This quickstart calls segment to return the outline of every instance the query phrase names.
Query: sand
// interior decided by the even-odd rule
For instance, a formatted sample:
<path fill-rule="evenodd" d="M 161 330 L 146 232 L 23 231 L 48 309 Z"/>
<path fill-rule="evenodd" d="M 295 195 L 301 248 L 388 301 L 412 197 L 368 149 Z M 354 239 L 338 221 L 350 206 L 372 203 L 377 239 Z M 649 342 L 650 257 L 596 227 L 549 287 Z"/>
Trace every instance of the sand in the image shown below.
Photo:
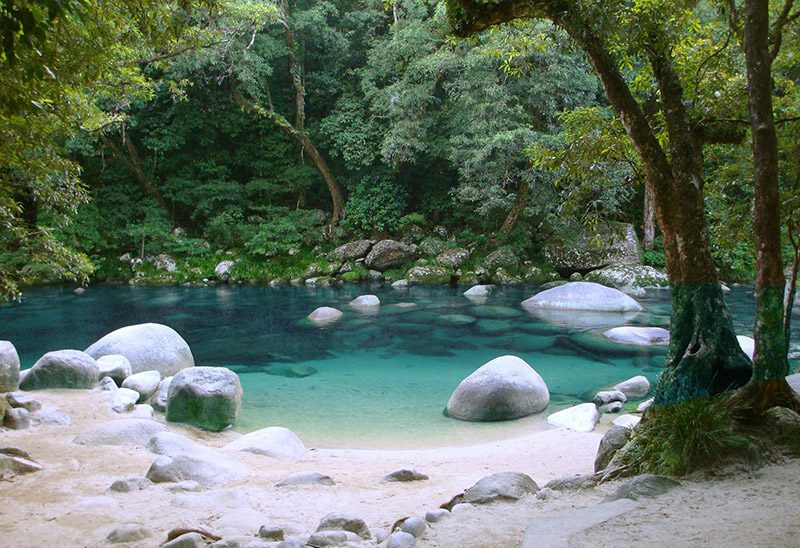
<path fill-rule="evenodd" d="M 490 473 L 513 471 L 527 473 L 541 486 L 553 478 L 590 472 L 602 430 L 586 434 L 554 429 L 506 440 L 461 447 L 409 450 L 368 450 L 311 448 L 299 462 L 288 462 L 245 452 L 230 456 L 248 465 L 252 472 L 242 480 L 195 492 L 172 492 L 169 484 L 157 484 L 140 492 L 116 493 L 108 489 L 116 479 L 144 475 L 156 457 L 144 447 L 82 446 L 71 443 L 76 435 L 99 423 L 126 418 L 109 410 L 105 394 L 98 391 L 36 391 L 36 398 L 71 415 L 71 426 L 33 426 L 30 430 L 0 432 L 0 445 L 22 449 L 43 465 L 45 470 L 0 483 L 0 537 L 6 546 L 106 546 L 108 533 L 121 524 L 142 524 L 154 535 L 132 546 L 158 546 L 174 527 L 198 525 L 221 536 L 255 535 L 261 525 L 284 527 L 288 535 L 307 535 L 314 531 L 321 518 L 331 512 L 345 512 L 365 519 L 374 536 L 385 536 L 398 519 L 414 515 L 422 517 Z M 800 542 L 800 519 L 794 507 L 800 499 L 800 462 L 790 461 L 751 473 L 707 480 L 683 481 L 680 487 L 656 499 L 637 502 L 632 510 L 589 529 L 574 531 L 554 544 L 567 546 L 638 545 L 704 545 L 797 546 Z M 543 500 L 532 495 L 514 503 L 504 502 L 465 509 L 430 527 L 416 546 L 519 546 L 531 521 L 546 516 L 575 521 L 577 510 L 588 508 L 590 513 L 617 484 L 612 483 L 587 491 L 552 494 Z M 273 487 L 287 473 L 311 470 L 332 476 L 335 486 Z M 233 432 L 213 434 L 170 423 L 169 428 L 211 447 L 219 447 L 240 435 Z M 385 474 L 400 468 L 414 468 L 428 475 L 430 480 L 405 483 L 381 483 Z"/>

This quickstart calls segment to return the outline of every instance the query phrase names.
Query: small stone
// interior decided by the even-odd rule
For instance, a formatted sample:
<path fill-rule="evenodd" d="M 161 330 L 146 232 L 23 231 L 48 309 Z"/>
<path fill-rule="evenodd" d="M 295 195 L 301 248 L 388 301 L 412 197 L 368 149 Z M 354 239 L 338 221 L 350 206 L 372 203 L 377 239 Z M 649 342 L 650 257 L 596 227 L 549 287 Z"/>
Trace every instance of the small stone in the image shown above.
<path fill-rule="evenodd" d="M 601 391 L 596 394 L 593 401 L 596 406 L 607 405 L 612 402 L 619 402 L 623 403 L 627 402 L 627 398 L 624 393 L 618 390 L 611 390 L 609 391 Z"/>
<path fill-rule="evenodd" d="M 113 392 L 118 390 L 118 386 L 114 380 L 110 377 L 106 376 L 101 379 L 98 385 L 101 391 L 106 391 Z"/>
<path fill-rule="evenodd" d="M 111 401 L 111 406 L 112 410 L 118 413 L 125 413 L 131 411 L 134 407 L 140 396 L 140 394 L 133 390 L 125 388 L 121 388 L 112 392 Z"/>
<path fill-rule="evenodd" d="M 153 370 L 149 371 L 145 371 L 133 374 L 127 377 L 122 383 L 122 388 L 127 388 L 138 392 L 140 396 L 138 402 L 141 403 L 150 398 L 157 390 L 161 381 L 161 375 L 159 371 Z"/>
<path fill-rule="evenodd" d="M 16 408 L 23 408 L 32 413 L 42 409 L 42 403 L 24 392 L 16 391 L 6 395 L 6 398 L 11 407 Z"/>
<path fill-rule="evenodd" d="M 191 532 L 179 536 L 172 540 L 161 545 L 161 548 L 206 548 L 206 543 L 202 535 L 196 532 Z"/>
<path fill-rule="evenodd" d="M 316 532 L 327 531 L 348 531 L 357 535 L 363 539 L 370 539 L 371 535 L 366 523 L 361 519 L 351 515 L 336 513 L 334 512 L 323 517 L 317 528 Z"/>
<path fill-rule="evenodd" d="M 130 492 L 144 490 L 154 485 L 152 481 L 144 477 L 131 477 L 114 481 L 110 486 L 110 490 L 116 492 Z"/>
<path fill-rule="evenodd" d="M 276 541 L 283 541 L 285 537 L 285 533 L 283 529 L 279 527 L 273 527 L 262 525 L 259 529 L 258 536 L 264 539 Z"/>
<path fill-rule="evenodd" d="M 13 408 L 6 411 L 5 416 L 3 419 L 3 425 L 8 428 L 14 430 L 18 430 L 29 429 L 31 422 L 29 410 L 22 408 Z"/>
<path fill-rule="evenodd" d="M 416 538 L 418 538 L 424 534 L 427 528 L 426 522 L 422 519 L 417 517 L 408 517 L 403 523 L 400 528 L 400 532 L 401 531 L 408 533 L 412 535 Z"/>
<path fill-rule="evenodd" d="M 407 532 L 401 531 L 397 531 L 390 536 L 386 545 L 386 548 L 410 548 L 414 546 L 416 539 L 413 535 Z"/>
<path fill-rule="evenodd" d="M 638 405 L 637 408 L 637 412 L 643 413 L 645 411 L 654 403 L 654 398 L 649 398 L 651 399 L 646 400 Z"/>
<path fill-rule="evenodd" d="M 359 536 L 349 531 L 336 530 L 317 531 L 309 537 L 306 543 L 307 546 L 309 546 L 321 548 L 329 546 L 339 546 L 348 543 L 356 543 L 362 540 Z"/>
<path fill-rule="evenodd" d="M 137 524 L 129 524 L 118 527 L 109 533 L 107 537 L 108 542 L 113 544 L 120 543 L 130 543 L 139 541 L 151 537 L 152 533 L 146 528 Z"/>
<path fill-rule="evenodd" d="M 435 523 L 440 521 L 450 516 L 450 512 L 448 510 L 441 508 L 436 509 L 428 510 L 425 515 L 425 520 L 430 523 Z"/>
<path fill-rule="evenodd" d="M 317 485 L 330 486 L 335 485 L 334 480 L 329 476 L 316 472 L 298 472 L 287 475 L 276 483 L 275 487 L 306 485 Z"/>
<path fill-rule="evenodd" d="M 117 386 L 121 385 L 126 378 L 132 374 L 132 367 L 130 361 L 124 356 L 120 354 L 109 354 L 96 359 L 100 372 L 99 377 L 109 377 L 114 380 Z"/>
<path fill-rule="evenodd" d="M 410 469 L 400 469 L 386 475 L 381 480 L 385 482 L 406 482 L 428 480 L 430 477 L 416 470 Z"/>

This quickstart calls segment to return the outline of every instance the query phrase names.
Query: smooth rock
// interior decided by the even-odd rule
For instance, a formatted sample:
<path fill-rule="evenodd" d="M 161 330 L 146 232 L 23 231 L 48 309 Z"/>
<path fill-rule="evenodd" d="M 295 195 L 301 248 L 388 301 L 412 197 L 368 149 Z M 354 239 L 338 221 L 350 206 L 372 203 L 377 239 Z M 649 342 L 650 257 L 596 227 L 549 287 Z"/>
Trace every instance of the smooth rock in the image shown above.
<path fill-rule="evenodd" d="M 236 265 L 236 262 L 231 260 L 222 261 L 215 266 L 214 273 L 218 280 L 225 282 L 229 281 L 231 273 L 231 269 Z"/>
<path fill-rule="evenodd" d="M 305 485 L 316 485 L 331 486 L 336 484 L 330 476 L 315 472 L 298 472 L 287 475 L 276 483 L 274 487 L 279 487 Z"/>
<path fill-rule="evenodd" d="M 106 376 L 107 377 L 102 377 L 98 384 L 98 388 L 102 391 L 109 392 L 113 392 L 117 390 L 118 386 L 116 382 L 110 377 Z"/>
<path fill-rule="evenodd" d="M 0 392 L 11 392 L 19 389 L 20 375 L 20 362 L 18 354 L 13 344 L 8 341 L 0 341 Z"/>
<path fill-rule="evenodd" d="M 382 479 L 383 482 L 406 482 L 428 480 L 429 476 L 413 469 L 400 469 L 385 475 Z"/>
<path fill-rule="evenodd" d="M 463 292 L 463 295 L 469 297 L 487 297 L 491 295 L 494 286 L 490 285 L 484 285 L 480 284 L 474 286 Z"/>
<path fill-rule="evenodd" d="M 165 430 L 153 436 L 147 446 L 149 450 L 162 456 L 152 464 L 146 475 L 151 480 L 156 483 L 167 482 L 177 483 L 189 480 L 195 481 L 204 486 L 216 485 L 239 479 L 248 473 L 248 468 L 231 457 L 199 444 L 186 437 Z"/>
<path fill-rule="evenodd" d="M 597 485 L 597 480 L 595 479 L 593 474 L 582 474 L 580 475 L 568 476 L 552 480 L 545 485 L 545 488 L 555 491 L 574 491 L 593 488 Z"/>
<path fill-rule="evenodd" d="M 455 248 L 444 251 L 435 257 L 434 263 L 452 269 L 456 269 L 463 265 L 470 257 L 470 253 L 467 249 L 461 248 Z"/>
<path fill-rule="evenodd" d="M 133 374 L 144 371 L 157 370 L 165 377 L 172 375 L 185 368 L 194 367 L 194 359 L 187 343 L 176 331 L 165 325 L 153 323 L 146 323 L 123 327 L 106 335 L 86 349 L 86 353 L 96 358 L 108 355 L 120 354 L 126 357 L 130 362 Z"/>
<path fill-rule="evenodd" d="M 258 535 L 259 537 L 266 540 L 280 541 L 284 540 L 285 536 L 285 532 L 283 528 L 279 527 L 269 526 L 263 525 L 259 528 Z"/>
<path fill-rule="evenodd" d="M 656 327 L 644 327 L 622 326 L 607 330 L 602 334 L 607 338 L 620 342 L 629 344 L 644 345 L 661 344 L 668 343 L 670 339 L 670 334 L 668 330 Z"/>
<path fill-rule="evenodd" d="M 199 491 L 203 488 L 200 483 L 194 480 L 185 480 L 170 485 L 166 488 L 171 492 L 176 493 L 191 492 L 195 492 Z"/>
<path fill-rule="evenodd" d="M 310 314 L 309 314 L 307 318 L 317 325 L 328 325 L 340 319 L 343 314 L 343 312 L 335 308 L 324 306 L 316 309 Z"/>
<path fill-rule="evenodd" d="M 99 377 L 99 369 L 94 358 L 86 353 L 75 350 L 60 350 L 47 353 L 38 360 L 20 383 L 20 389 L 25 390 L 31 390 L 51 388 L 61 388 L 86 389 L 94 387 Z"/>
<path fill-rule="evenodd" d="M 385 548 L 410 548 L 414 546 L 416 542 L 415 536 L 406 531 L 396 531 L 390 535 Z"/>
<path fill-rule="evenodd" d="M 150 403 L 154 409 L 161 412 L 165 412 L 167 407 L 169 388 L 174 377 L 170 376 L 162 379 L 155 394 L 151 397 Z"/>
<path fill-rule="evenodd" d="M 297 435 L 288 428 L 280 427 L 268 427 L 244 435 L 223 447 L 224 451 L 245 451 L 274 458 L 293 461 L 301 458 L 306 453 L 306 447 Z"/>
<path fill-rule="evenodd" d="M 157 390 L 161 381 L 161 374 L 155 370 L 150 371 L 145 371 L 133 374 L 126 378 L 122 384 L 122 388 L 127 388 L 138 392 L 140 395 L 138 402 L 143 402 L 150 398 Z"/>
<path fill-rule="evenodd" d="M 533 309 L 578 310 L 614 312 L 627 312 L 644 310 L 641 305 L 627 295 L 616 289 L 589 282 L 571 282 L 541 292 L 526 300 L 521 303 L 524 308 Z"/>
<path fill-rule="evenodd" d="M 132 492 L 144 490 L 154 485 L 152 481 L 145 477 L 130 477 L 114 481 L 110 486 L 110 490 L 116 492 Z"/>
<path fill-rule="evenodd" d="M 442 508 L 438 508 L 436 509 L 428 510 L 425 516 L 425 520 L 430 523 L 435 523 L 440 521 L 450 516 L 451 513 L 447 510 Z"/>
<path fill-rule="evenodd" d="M 622 410 L 624 406 L 623 402 L 619 401 L 613 401 L 601 406 L 600 405 L 599 409 L 601 413 L 618 413 Z"/>
<path fill-rule="evenodd" d="M 12 430 L 21 430 L 30 428 L 31 422 L 30 414 L 28 410 L 23 408 L 13 408 L 8 410 L 7 410 L 3 419 L 3 426 Z"/>
<path fill-rule="evenodd" d="M 155 434 L 166 431 L 166 426 L 155 421 L 143 419 L 126 418 L 98 424 L 87 429 L 73 439 L 73 443 L 80 445 L 99 445 L 146 446 Z"/>
<path fill-rule="evenodd" d="M 123 388 L 118 389 L 118 390 L 111 392 L 111 406 L 112 410 L 118 413 L 126 413 L 133 410 L 140 396 L 140 394 L 134 390 Z"/>
<path fill-rule="evenodd" d="M 654 398 L 649 398 L 651 399 L 646 400 L 638 405 L 637 408 L 637 412 L 643 413 L 645 411 L 651 406 L 652 406 L 654 402 Z"/>
<path fill-rule="evenodd" d="M 755 342 L 753 338 L 746 336 L 739 335 L 736 337 L 741 348 L 748 357 L 752 360 L 754 356 Z"/>
<path fill-rule="evenodd" d="M 335 530 L 327 530 L 313 533 L 306 542 L 306 546 L 316 547 L 320 548 L 330 546 L 341 546 L 350 543 L 359 543 L 362 539 L 357 535 L 349 531 Z"/>
<path fill-rule="evenodd" d="M 499 500 L 517 500 L 528 494 L 535 493 L 540 489 L 535 481 L 525 474 L 514 472 L 503 472 L 484 477 L 464 492 L 463 503 L 483 504 Z"/>
<path fill-rule="evenodd" d="M 650 389 L 650 382 L 644 375 L 639 375 L 617 384 L 612 388 L 616 391 L 622 392 L 628 399 L 639 399 L 646 396 Z"/>
<path fill-rule="evenodd" d="M 107 535 L 107 541 L 112 544 L 123 543 L 131 543 L 143 540 L 152 536 L 152 532 L 145 527 L 137 524 L 127 524 L 116 528 Z"/>
<path fill-rule="evenodd" d="M 549 402 L 549 392 L 541 376 L 523 360 L 515 356 L 501 356 L 483 365 L 461 382 L 450 397 L 447 406 L 447 414 L 453 418 L 471 421 L 491 421 L 512 419 L 522 417 L 540 412 L 546 408 Z"/>
<path fill-rule="evenodd" d="M 154 415 L 154 409 L 151 405 L 145 404 L 136 404 L 133 409 L 130 413 L 129 417 L 132 418 L 143 419 L 147 419 L 152 420 Z"/>
<path fill-rule="evenodd" d="M 383 272 L 391 268 L 397 267 L 416 258 L 417 250 L 416 246 L 406 244 L 392 240 L 383 240 L 375 244 L 370 251 L 365 260 L 365 264 L 368 268 Z"/>
<path fill-rule="evenodd" d="M 613 425 L 604 435 L 600 442 L 594 463 L 594 471 L 599 472 L 606 469 L 616 452 L 624 446 L 630 438 L 632 430 L 625 426 Z"/>
<path fill-rule="evenodd" d="M 358 310 L 373 309 L 380 307 L 380 301 L 378 297 L 374 295 L 361 295 L 350 301 L 349 305 L 354 308 Z"/>
<path fill-rule="evenodd" d="M 202 535 L 196 532 L 191 532 L 179 536 L 171 541 L 162 544 L 160 548 L 206 548 L 207 545 Z"/>
<path fill-rule="evenodd" d="M 786 377 L 786 380 L 792 390 L 800 397 L 800 373 L 796 373 Z"/>
<path fill-rule="evenodd" d="M 120 386 L 126 378 L 132 374 L 132 367 L 130 361 L 125 356 L 117 354 L 111 354 L 109 355 L 101 356 L 96 360 L 100 371 L 99 378 L 108 377 L 114 380 L 117 386 Z"/>
<path fill-rule="evenodd" d="M 36 472 L 43 470 L 43 467 L 32 459 L 30 455 L 20 450 L 8 447 L 0 449 L 0 480 L 8 480 L 18 475 Z"/>
<path fill-rule="evenodd" d="M 192 367 L 180 371 L 175 375 L 168 389 L 167 421 L 187 423 L 211 431 L 220 431 L 234 423 L 241 404 L 242 390 L 238 376 L 229 369 L 221 367 Z"/>
<path fill-rule="evenodd" d="M 347 514 L 338 513 L 334 512 L 329 514 L 322 518 L 317 528 L 316 532 L 325 531 L 348 531 L 353 533 L 364 539 L 370 539 L 371 535 L 366 523 L 360 518 Z"/>
<path fill-rule="evenodd" d="M 458 503 L 453 506 L 451 512 L 452 515 L 459 514 L 457 513 L 467 512 L 475 509 L 477 507 L 473 504 L 469 503 Z"/>
<path fill-rule="evenodd" d="M 613 493 L 604 499 L 608 502 L 626 498 L 634 500 L 639 500 L 645 498 L 654 498 L 667 492 L 680 485 L 680 482 L 668 477 L 649 474 L 645 474 L 633 478 L 621 486 Z"/>
<path fill-rule="evenodd" d="M 408 288 L 409 284 L 408 280 L 404 279 L 399 279 L 401 280 L 397 280 L 391 284 L 391 288 L 392 287 L 396 289 L 403 289 Z"/>
<path fill-rule="evenodd" d="M 594 396 L 593 403 L 597 406 L 607 405 L 613 402 L 620 402 L 624 403 L 627 402 L 627 398 L 625 394 L 618 390 L 609 390 L 607 391 L 600 391 Z"/>
<path fill-rule="evenodd" d="M 636 427 L 639 423 L 641 421 L 641 417 L 634 415 L 628 414 L 619 416 L 612 421 L 612 425 L 616 426 L 620 426 L 632 429 Z"/>
<path fill-rule="evenodd" d="M 402 524 L 399 531 L 405 532 L 411 534 L 414 538 L 418 538 L 422 536 L 427 529 L 427 525 L 425 521 L 418 517 L 408 517 Z"/>
<path fill-rule="evenodd" d="M 583 432 L 589 432 L 593 431 L 598 421 L 600 415 L 597 408 L 594 403 L 585 403 L 562 410 L 547 417 L 547 422 L 554 426 L 567 428 L 574 431 Z"/>
<path fill-rule="evenodd" d="M 37 411 L 42 408 L 41 402 L 30 395 L 20 391 L 15 391 L 6 395 L 6 399 L 12 408 L 23 408 L 32 413 Z"/>
<path fill-rule="evenodd" d="M 32 420 L 34 424 L 45 426 L 69 426 L 71 423 L 71 419 L 68 414 L 54 407 L 46 406 L 32 414 Z"/>
<path fill-rule="evenodd" d="M 373 246 L 375 242 L 372 240 L 356 240 L 358 241 L 349 242 L 334 249 L 332 253 L 336 256 L 338 260 L 345 261 L 355 260 L 366 257 Z"/>

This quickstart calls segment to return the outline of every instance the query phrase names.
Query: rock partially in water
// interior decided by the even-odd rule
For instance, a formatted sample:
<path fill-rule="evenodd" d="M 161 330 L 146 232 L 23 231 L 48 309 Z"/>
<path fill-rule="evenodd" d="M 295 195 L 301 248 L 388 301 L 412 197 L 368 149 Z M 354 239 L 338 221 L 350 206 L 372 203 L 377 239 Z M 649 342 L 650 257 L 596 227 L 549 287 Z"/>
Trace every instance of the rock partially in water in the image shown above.
<path fill-rule="evenodd" d="M 20 383 L 20 389 L 25 390 L 31 390 L 53 388 L 87 389 L 95 386 L 99 377 L 99 368 L 94 358 L 86 353 L 76 350 L 62 350 L 47 353 L 38 360 Z"/>
<path fill-rule="evenodd" d="M 350 301 L 349 306 L 361 312 L 371 312 L 377 310 L 380 306 L 380 301 L 378 297 L 374 295 L 361 295 Z"/>
<path fill-rule="evenodd" d="M 184 368 L 194 367 L 194 359 L 187 343 L 176 331 L 165 325 L 153 323 L 147 323 L 123 327 L 108 334 L 86 349 L 86 353 L 95 358 L 117 354 L 125 356 L 130 362 L 133 373 L 152 370 L 157 370 L 164 376 L 173 375 Z"/>
<path fill-rule="evenodd" d="M 20 362 L 18 354 L 13 344 L 8 341 L 0 341 L 0 392 L 11 392 L 18 389 L 20 380 Z"/>
<path fill-rule="evenodd" d="M 644 375 L 638 375 L 620 383 L 619 383 L 613 387 L 614 390 L 622 392 L 629 399 L 639 399 L 646 396 L 650 389 L 650 382 Z"/>
<path fill-rule="evenodd" d="M 534 480 L 525 474 L 516 472 L 503 472 L 484 477 L 471 487 L 465 491 L 463 498 L 464 503 L 483 504 L 499 500 L 517 500 L 528 494 L 534 494 L 539 491 L 539 487 Z"/>
<path fill-rule="evenodd" d="M 523 308 L 536 309 L 578 310 L 612 312 L 637 312 L 643 310 L 640 304 L 627 295 L 616 289 L 590 282 L 571 282 L 566 284 L 543 291 L 522 302 Z"/>
<path fill-rule="evenodd" d="M 229 369 L 221 367 L 192 367 L 178 372 L 171 382 L 168 393 L 167 420 L 173 422 L 182 422 L 212 431 L 220 431 L 234 423 L 241 405 L 242 389 L 238 376 Z"/>
<path fill-rule="evenodd" d="M 304 485 L 313 485 L 332 486 L 336 484 L 330 476 L 316 472 L 298 472 L 287 475 L 276 483 L 275 487 L 295 486 Z"/>
<path fill-rule="evenodd" d="M 598 410 L 594 403 L 585 403 L 562 410 L 547 417 L 547 422 L 553 426 L 562 427 L 579 432 L 589 432 L 593 431 L 599 419 L 600 415 Z"/>
<path fill-rule="evenodd" d="M 329 325 L 342 317 L 343 312 L 335 308 L 324 306 L 316 309 L 306 317 L 316 325 L 321 326 Z"/>
<path fill-rule="evenodd" d="M 480 284 L 474 286 L 463 292 L 463 295 L 467 297 L 487 297 L 491 294 L 494 287 L 493 285 L 488 285 Z"/>
<path fill-rule="evenodd" d="M 292 430 L 282 427 L 269 427 L 245 434 L 222 448 L 226 451 L 244 451 L 279 459 L 292 461 L 300 459 L 306 453 L 306 448 L 302 441 Z"/>
<path fill-rule="evenodd" d="M 117 386 L 121 386 L 125 379 L 132 374 L 132 367 L 129 360 L 125 356 L 117 354 L 109 354 L 111 355 L 101 356 L 96 360 L 100 371 L 99 378 L 109 377 L 115 382 Z"/>
<path fill-rule="evenodd" d="M 450 397 L 447 406 L 448 416 L 458 419 L 472 421 L 492 421 L 514 419 L 537 413 L 545 409 L 549 402 L 549 393 L 546 385 L 540 375 L 523 360 L 515 356 L 502 356 L 483 365 L 462 381 Z"/>
<path fill-rule="evenodd" d="M 624 343 L 639 345 L 666 344 L 670 339 L 670 334 L 668 330 L 656 327 L 643 327 L 623 326 L 610 329 L 604 332 L 603 336 L 612 340 Z"/>

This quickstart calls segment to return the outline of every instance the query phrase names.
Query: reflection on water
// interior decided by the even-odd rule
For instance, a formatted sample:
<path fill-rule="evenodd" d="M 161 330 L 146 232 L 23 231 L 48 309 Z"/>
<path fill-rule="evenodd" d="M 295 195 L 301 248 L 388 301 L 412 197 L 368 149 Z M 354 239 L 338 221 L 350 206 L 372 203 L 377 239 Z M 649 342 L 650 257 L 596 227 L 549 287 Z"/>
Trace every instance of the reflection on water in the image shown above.
<path fill-rule="evenodd" d="M 544 378 L 552 394 L 551 409 L 577 403 L 599 389 L 641 373 L 655 381 L 665 349 L 619 345 L 600 336 L 601 329 L 627 324 L 669 327 L 669 292 L 655 289 L 639 300 L 646 310 L 635 315 L 584 313 L 553 314 L 540 311 L 529 315 L 518 304 L 534 292 L 532 288 L 500 288 L 482 305 L 466 298 L 456 288 L 414 287 L 403 290 L 349 286 L 329 288 L 239 286 L 198 288 L 105 286 L 90 288 L 82 298 L 63 288 L 37 288 L 21 302 L 0 306 L 0 338 L 13 341 L 26 368 L 47 351 L 66 348 L 83 349 L 111 330 L 134 323 L 159 322 L 174 328 L 189 342 L 198 365 L 228 366 L 239 374 L 245 391 L 238 428 L 248 430 L 276 424 L 292 428 L 310 445 L 341 445 L 370 447 L 456 444 L 501 437 L 543 427 L 542 415 L 505 423 L 477 424 L 447 419 L 441 414 L 454 387 L 476 368 L 501 354 L 515 354 L 526 360 Z M 752 291 L 736 289 L 727 296 L 739 334 L 752 334 Z M 345 313 L 338 322 L 321 329 L 301 320 L 318 306 L 335 306 Z M 376 293 L 383 303 L 378 314 L 364 314 L 347 305 L 357 294 Z"/>

